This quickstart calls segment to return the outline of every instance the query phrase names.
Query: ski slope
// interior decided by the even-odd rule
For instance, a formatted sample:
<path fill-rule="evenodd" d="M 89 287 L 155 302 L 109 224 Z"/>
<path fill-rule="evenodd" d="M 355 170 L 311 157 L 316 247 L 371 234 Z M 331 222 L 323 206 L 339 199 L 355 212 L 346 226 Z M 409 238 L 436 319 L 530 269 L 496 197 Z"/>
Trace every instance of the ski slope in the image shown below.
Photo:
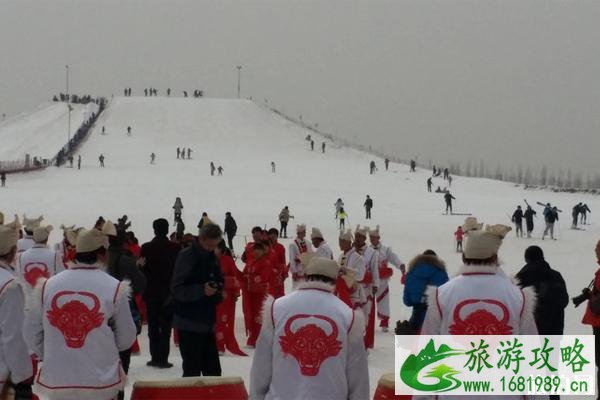
<path fill-rule="evenodd" d="M 19 114 L 0 123 L 0 161 L 11 161 L 24 159 L 26 154 L 43 159 L 52 159 L 68 141 L 68 109 L 67 103 L 49 102 L 41 105 L 35 111 Z M 91 112 L 97 110 L 97 105 L 93 104 L 84 105 L 78 104 L 71 104 L 72 108 L 71 115 L 71 137 L 75 134 L 80 125 L 91 116 Z"/>
<path fill-rule="evenodd" d="M 327 154 L 320 153 L 321 139 L 317 137 L 314 153 L 304 139 L 307 132 L 254 103 L 246 100 L 129 97 L 113 99 L 81 150 L 82 169 L 54 168 L 34 173 L 10 176 L 5 189 L 0 190 L 0 208 L 7 216 L 15 213 L 31 215 L 44 214 L 53 226 L 72 224 L 90 227 L 100 215 L 113 220 L 126 213 L 133 222 L 132 228 L 142 243 L 152 238 L 152 221 L 160 216 L 172 220 L 172 207 L 175 197 L 182 197 L 184 221 L 189 232 L 196 232 L 196 225 L 203 211 L 221 225 L 226 211 L 231 211 L 239 226 L 236 248 L 239 254 L 253 225 L 278 227 L 277 216 L 283 206 L 288 205 L 295 219 L 289 226 L 292 234 L 294 222 L 320 227 L 337 255 L 337 230 L 333 204 L 339 196 L 345 201 L 351 227 L 365 223 L 362 205 L 368 193 L 374 200 L 373 219 L 368 225 L 381 225 L 382 241 L 393 248 L 405 262 L 427 249 L 433 249 L 446 261 L 450 275 L 454 274 L 460 265 L 460 256 L 454 252 L 453 233 L 466 217 L 444 215 L 443 195 L 426 192 L 426 180 L 431 172 L 422 170 L 410 174 L 406 165 L 391 164 L 389 173 L 385 171 L 382 160 L 376 160 L 380 172 L 369 176 L 369 164 L 373 156 L 327 142 Z M 456 213 L 470 213 L 487 223 L 509 223 L 514 208 L 526 198 L 532 204 L 550 201 L 564 211 L 557 226 L 557 241 L 540 241 L 543 218 L 539 206 L 534 239 L 517 239 L 511 231 L 500 252 L 505 270 L 512 274 L 523 266 L 523 252 L 528 245 L 536 244 L 542 247 L 550 264 L 562 273 L 572 297 L 588 284 L 597 268 L 593 249 L 600 236 L 600 225 L 593 220 L 600 207 L 600 197 L 590 195 L 528 191 L 511 184 L 484 179 L 456 177 L 452 185 Z M 394 369 L 393 333 L 376 333 L 376 347 L 369 355 L 372 392 L 380 375 Z M 178 350 L 173 347 L 171 360 L 176 366 L 170 370 L 155 370 L 144 365 L 149 360 L 147 338 L 141 335 L 142 356 L 133 358 L 130 380 L 178 377 L 181 373 Z M 221 358 L 224 375 L 240 375 L 248 382 L 251 357 L 243 358 L 227 355 Z M 587 203 L 593 212 L 584 231 L 570 231 L 570 208 L 579 201 Z M 410 310 L 402 304 L 402 287 L 397 273 L 391 282 L 392 320 L 408 318 Z M 566 311 L 566 334 L 589 334 L 592 330 L 580 324 L 583 308 L 574 309 L 571 304 Z M 3 130 L 2 139 L 15 149 L 25 145 L 19 135 L 9 135 Z M 193 149 L 192 160 L 176 160 L 177 146 Z M 245 344 L 241 312 L 238 308 L 237 335 L 240 344 Z M 210 176 L 210 161 L 224 168 L 224 176 Z M 97 157 L 104 153 L 106 168 L 99 168 Z M 58 229 L 50 236 L 53 243 L 61 239 Z M 277 163 L 277 173 L 271 173 L 270 161 Z M 152 151 L 157 155 L 156 164 L 149 164 Z M 126 136 L 126 126 L 132 126 L 132 136 Z M 434 187 L 446 185 L 440 180 L 434 180 Z M 107 134 L 100 134 L 103 125 Z M 466 148 L 465 157 L 472 156 Z"/>

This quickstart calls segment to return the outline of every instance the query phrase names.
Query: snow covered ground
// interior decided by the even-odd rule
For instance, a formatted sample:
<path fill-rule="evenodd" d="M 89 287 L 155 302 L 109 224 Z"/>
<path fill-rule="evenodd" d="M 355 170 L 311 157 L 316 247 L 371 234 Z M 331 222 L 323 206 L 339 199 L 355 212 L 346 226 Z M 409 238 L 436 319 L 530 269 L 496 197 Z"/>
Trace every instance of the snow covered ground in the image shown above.
<path fill-rule="evenodd" d="M 68 141 L 67 133 L 68 127 L 68 109 L 66 103 L 50 102 L 41 105 L 33 111 L 19 114 L 0 123 L 0 161 L 11 161 L 24 159 L 26 154 L 30 154 L 32 159 L 37 156 L 43 159 L 52 159 Z M 72 104 L 71 119 L 71 138 L 85 119 L 89 118 L 91 109 L 96 110 L 98 105 L 92 104 L 84 105 L 78 104 Z"/>
<path fill-rule="evenodd" d="M 409 172 L 407 166 L 392 164 L 386 173 L 382 160 L 376 160 L 380 171 L 371 177 L 368 164 L 374 156 L 327 143 L 327 154 L 320 153 L 321 139 L 317 138 L 314 153 L 304 139 L 307 132 L 250 101 L 239 100 L 131 97 L 114 99 L 97 123 L 95 129 L 81 150 L 83 169 L 58 168 L 22 175 L 10 175 L 5 189 L 0 190 L 0 209 L 8 216 L 14 213 L 33 215 L 44 214 L 56 228 L 62 223 L 90 227 L 100 214 L 113 220 L 124 214 L 128 215 L 141 242 L 151 240 L 151 221 L 158 217 L 172 218 L 172 207 L 175 197 L 181 197 L 184 205 L 184 219 L 189 231 L 193 232 L 202 212 L 206 211 L 213 220 L 222 224 L 225 212 L 230 211 L 237 220 L 240 234 L 235 243 L 239 253 L 252 226 L 277 226 L 277 214 L 287 204 L 297 223 L 320 227 L 337 253 L 337 231 L 333 204 L 339 196 L 345 201 L 351 227 L 365 223 L 362 205 L 368 193 L 374 200 L 373 219 L 368 225 L 381 225 L 383 243 L 392 246 L 405 262 L 426 249 L 433 249 L 445 260 L 452 275 L 460 265 L 459 255 L 454 252 L 453 232 L 464 220 L 465 216 L 445 216 L 442 195 L 427 192 L 425 183 L 430 171 Z M 523 266 L 523 252 L 531 243 L 542 246 L 551 265 L 563 273 L 570 295 L 575 295 L 590 282 L 597 267 L 593 249 L 600 236 L 600 224 L 595 223 L 594 216 L 600 209 L 600 197 L 588 195 L 526 191 L 511 184 L 483 179 L 456 177 L 452 185 L 456 213 L 472 213 L 485 223 L 508 223 L 515 207 L 526 198 L 530 203 L 550 201 L 564 211 L 558 226 L 557 241 L 540 241 L 543 217 L 538 215 L 534 239 L 516 239 L 513 231 L 505 241 L 500 254 L 508 273 L 514 273 Z M 372 392 L 381 374 L 392 371 L 394 365 L 393 334 L 377 332 L 376 347 L 369 355 Z M 162 379 L 181 376 L 180 358 L 174 347 L 171 359 L 176 367 L 170 370 L 155 370 L 145 366 L 148 356 L 147 338 L 141 335 L 142 355 L 133 359 L 130 380 Z M 570 231 L 570 208 L 579 201 L 587 203 L 593 212 L 585 231 Z M 239 375 L 247 381 L 252 357 L 243 358 L 227 355 L 221 358 L 224 375 Z M 410 312 L 402 303 L 402 287 L 397 274 L 391 279 L 392 321 L 408 318 Z M 574 309 L 571 304 L 566 311 L 566 334 L 589 334 L 591 329 L 580 324 L 583 308 Z M 3 128 L 1 141 L 16 149 L 28 141 L 16 134 L 10 136 Z M 192 160 L 176 160 L 177 146 L 193 149 Z M 245 343 L 241 313 L 238 309 L 237 334 L 240 343 Z M 224 176 L 210 176 L 210 161 L 224 168 Z M 106 157 L 104 169 L 100 169 L 97 158 L 102 153 Z M 153 151 L 157 156 L 156 165 L 150 165 L 150 155 Z M 270 161 L 277 163 L 277 174 L 271 174 Z M 57 229 L 50 239 L 55 242 L 61 238 Z M 477 157 L 466 147 L 465 158 Z M 127 125 L 132 127 L 132 137 L 126 135 Z M 103 125 L 107 135 L 100 134 Z M 444 185 L 440 179 L 434 185 Z"/>

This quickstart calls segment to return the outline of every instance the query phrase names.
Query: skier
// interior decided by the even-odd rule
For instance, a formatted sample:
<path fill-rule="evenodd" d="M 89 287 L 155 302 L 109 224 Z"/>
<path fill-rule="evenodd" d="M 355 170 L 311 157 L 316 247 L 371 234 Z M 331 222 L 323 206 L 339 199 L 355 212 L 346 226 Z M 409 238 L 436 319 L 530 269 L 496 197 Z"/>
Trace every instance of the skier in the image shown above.
<path fill-rule="evenodd" d="M 311 242 L 315 250 L 315 256 L 329 259 L 333 260 L 333 253 L 331 249 L 327 243 L 324 239 L 323 235 L 320 230 L 320 229 L 313 227 L 311 234 Z"/>
<path fill-rule="evenodd" d="M 167 96 L 170 97 L 171 92 L 171 88 L 168 88 L 167 91 Z"/>
<path fill-rule="evenodd" d="M 413 160 L 411 160 L 410 163 L 410 172 L 416 172 L 416 162 Z"/>
<path fill-rule="evenodd" d="M 180 149 L 178 146 L 176 150 L 177 152 L 177 159 L 180 159 L 180 152 L 181 154 Z"/>
<path fill-rule="evenodd" d="M 370 173 L 371 175 L 375 173 L 376 169 L 377 171 L 376 165 L 374 161 L 371 161 L 370 164 Z"/>
<path fill-rule="evenodd" d="M 272 173 L 275 173 L 276 171 L 276 166 L 275 162 L 272 161 L 271 163 L 271 167 Z"/>
<path fill-rule="evenodd" d="M 79 171 L 81 168 L 81 155 L 78 156 L 77 167 Z"/>
<path fill-rule="evenodd" d="M 353 245 L 358 253 L 362 256 L 365 262 L 365 276 L 358 282 L 363 286 L 363 290 L 365 297 L 365 301 L 363 305 L 363 309 L 367 323 L 367 329 L 365 335 L 365 346 L 368 348 L 374 348 L 375 314 L 375 299 L 374 295 L 377 293 L 379 285 L 379 255 L 377 251 L 366 244 L 367 235 L 369 231 L 369 227 L 357 225 L 354 236 L 354 241 Z"/>
<path fill-rule="evenodd" d="M 549 233 L 552 240 L 556 240 L 554 237 L 554 225 L 558 218 L 558 212 L 556 207 L 551 207 L 550 203 L 547 203 L 546 207 L 544 210 L 544 214 L 546 225 L 545 229 L 542 236 L 542 240 L 546 239 L 545 238 Z"/>
<path fill-rule="evenodd" d="M 107 134 L 105 132 L 105 126 L 103 126 L 102 129 L 101 134 L 103 135 Z"/>
<path fill-rule="evenodd" d="M 371 196 L 367 195 L 366 198 L 364 205 L 366 212 L 366 219 L 371 219 L 371 210 L 373 207 L 373 200 L 369 197 Z"/>
<path fill-rule="evenodd" d="M 289 245 L 288 251 L 289 261 L 289 270 L 292 274 L 293 288 L 295 289 L 300 282 L 304 280 L 304 271 L 301 259 L 302 254 L 312 252 L 312 246 L 306 239 L 306 227 L 303 223 L 296 226 L 296 237 Z"/>
<path fill-rule="evenodd" d="M 103 168 L 105 167 L 104 162 L 105 157 L 104 157 L 102 153 L 99 157 L 100 167 Z"/>
<path fill-rule="evenodd" d="M 338 214 L 341 208 L 342 209 L 344 205 L 344 203 L 341 198 L 338 198 L 336 202 L 334 203 L 335 209 L 335 217 L 336 221 L 338 218 Z"/>
<path fill-rule="evenodd" d="M 448 211 L 449 211 L 451 215 L 453 213 L 452 206 L 452 200 L 454 200 L 456 199 L 448 190 L 444 196 L 446 207 L 446 215 L 448 215 Z"/>
<path fill-rule="evenodd" d="M 185 160 L 185 155 L 186 149 L 183 147 L 181 150 L 181 159 L 184 160 Z"/>
<path fill-rule="evenodd" d="M 214 164 L 215 163 L 211 161 L 210 165 L 211 175 L 212 176 L 214 176 L 214 171 L 215 173 L 216 168 Z"/>
<path fill-rule="evenodd" d="M 312 140 L 310 141 L 311 151 L 314 151 L 314 144 L 315 144 L 314 140 Z"/>
<path fill-rule="evenodd" d="M 452 184 L 453 179 L 452 176 L 448 175 L 448 179 L 447 177 L 448 183 L 448 187 L 450 188 Z"/>
<path fill-rule="evenodd" d="M 322 150 L 323 155 L 325 152 L 326 147 L 326 143 L 324 142 L 322 142 L 321 148 Z"/>
<path fill-rule="evenodd" d="M 131 126 L 128 126 L 127 129 L 127 135 L 130 136 L 131 136 L 131 130 L 132 130 Z"/>
<path fill-rule="evenodd" d="M 155 163 L 155 159 L 156 157 L 155 153 L 151 153 L 151 157 L 150 155 L 151 160 L 151 164 L 154 164 Z"/>
<path fill-rule="evenodd" d="M 187 98 L 188 96 L 188 95 L 187 91 L 183 91 L 184 97 Z"/>
<path fill-rule="evenodd" d="M 523 236 L 523 229 L 522 222 L 524 215 L 520 205 L 519 205 L 512 215 L 512 219 L 511 220 L 515 225 L 516 236 L 519 237 L 519 232 L 521 239 Z"/>
<path fill-rule="evenodd" d="M 286 238 L 287 240 L 287 226 L 289 222 L 290 218 L 294 218 L 294 217 L 290 215 L 289 208 L 290 207 L 286 206 L 281 210 L 278 217 L 280 224 L 280 237 L 282 238 Z"/>
<path fill-rule="evenodd" d="M 218 170 L 218 175 L 221 176 L 222 176 L 223 172 L 223 167 L 221 166 L 219 166 L 217 170 Z"/>
<path fill-rule="evenodd" d="M 443 175 L 443 179 L 448 180 L 449 174 L 449 170 L 448 168 L 444 168 Z"/>
<path fill-rule="evenodd" d="M 387 172 L 389 168 L 389 164 L 390 160 L 387 158 L 386 157 L 384 161 L 386 170 Z"/>
<path fill-rule="evenodd" d="M 192 151 L 189 147 L 187 150 L 187 156 L 188 160 L 191 159 L 191 153 Z"/>
<path fill-rule="evenodd" d="M 572 212 L 572 225 L 571 229 L 577 229 L 578 222 L 579 220 L 579 214 L 581 213 L 581 209 L 583 205 L 581 202 L 579 203 L 573 207 Z"/>
<path fill-rule="evenodd" d="M 226 212 L 225 217 L 224 228 L 224 232 L 226 235 L 229 248 L 233 253 L 233 240 L 237 233 L 237 224 L 235 220 L 232 216 L 231 212 Z"/>
<path fill-rule="evenodd" d="M 582 208 L 581 209 L 581 223 L 584 225 L 588 224 L 587 223 L 587 213 L 590 212 L 591 214 L 591 211 L 588 206 L 587 204 L 583 204 Z"/>
<path fill-rule="evenodd" d="M 339 224 L 340 230 L 344 230 L 345 228 L 345 222 L 348 216 L 343 207 L 340 207 L 339 211 L 337 213 L 337 219 L 339 219 Z"/>
<path fill-rule="evenodd" d="M 432 193 L 432 177 L 429 177 L 427 180 L 427 188 L 428 192 Z"/>
<path fill-rule="evenodd" d="M 432 171 L 432 176 L 434 177 L 438 175 L 436 175 L 437 169 L 436 171 L 436 167 L 434 164 Z"/>
<path fill-rule="evenodd" d="M 6 173 L 1 171 L 0 176 L 1 187 L 5 187 L 6 179 Z"/>
<path fill-rule="evenodd" d="M 534 228 L 534 222 L 533 218 L 537 213 L 528 205 L 526 210 L 524 214 L 524 216 L 526 223 L 527 234 L 527 238 L 530 238 Z"/>
<path fill-rule="evenodd" d="M 146 98 L 148 95 L 148 89 L 144 89 L 144 94 Z"/>
<path fill-rule="evenodd" d="M 406 274 L 406 268 L 404 264 L 390 247 L 386 246 L 381 243 L 380 230 L 378 225 L 375 230 L 369 230 L 369 238 L 372 248 L 376 251 L 378 258 L 378 272 L 379 282 L 378 289 L 375 295 L 377 306 L 377 316 L 380 321 L 379 325 L 383 332 L 388 332 L 390 314 L 389 285 L 389 281 L 394 271 L 387 265 L 390 264 L 400 270 L 403 276 Z"/>
<path fill-rule="evenodd" d="M 462 226 L 458 226 L 458 227 L 454 234 L 456 243 L 456 252 L 459 253 L 463 251 L 463 245 L 464 233 Z"/>
<path fill-rule="evenodd" d="M 183 205 L 180 197 L 177 197 L 174 204 L 172 208 L 174 211 L 174 224 L 177 224 L 177 221 L 181 219 L 182 214 L 182 210 L 184 207 Z"/>

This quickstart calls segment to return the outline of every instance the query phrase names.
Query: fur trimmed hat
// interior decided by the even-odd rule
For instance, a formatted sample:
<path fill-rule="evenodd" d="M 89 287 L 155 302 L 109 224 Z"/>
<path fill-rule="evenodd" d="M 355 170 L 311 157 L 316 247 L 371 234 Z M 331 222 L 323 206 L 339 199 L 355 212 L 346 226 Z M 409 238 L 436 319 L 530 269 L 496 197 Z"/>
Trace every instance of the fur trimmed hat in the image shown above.
<path fill-rule="evenodd" d="M 467 237 L 467 239 L 463 253 L 465 258 L 477 260 L 485 260 L 497 255 L 500 247 L 506 234 L 513 229 L 505 225 L 494 225 L 492 226 L 487 226 L 485 230 L 481 230 L 471 231 Z"/>
<path fill-rule="evenodd" d="M 21 227 L 19 220 L 17 215 L 15 215 L 15 219 L 12 223 L 5 225 L 0 225 L 0 256 L 6 255 L 10 252 L 12 248 L 16 246 L 19 236 L 18 232 Z"/>
<path fill-rule="evenodd" d="M 115 225 L 110 220 L 106 220 L 102 228 L 101 232 L 108 236 L 117 236 L 117 231 Z"/>
<path fill-rule="evenodd" d="M 314 252 L 305 252 L 300 255 L 300 261 L 301 265 L 305 267 L 309 264 L 311 260 L 317 256 L 318 255 Z"/>
<path fill-rule="evenodd" d="M 339 240 L 345 241 L 352 242 L 354 238 L 353 239 L 352 231 L 349 229 L 345 231 L 341 231 L 339 236 Z"/>
<path fill-rule="evenodd" d="M 467 217 L 462 227 L 463 231 L 466 233 L 472 231 L 478 230 L 482 230 L 483 228 L 483 223 L 478 223 L 477 218 L 473 217 Z"/>
<path fill-rule="evenodd" d="M 333 280 L 337 279 L 339 271 L 339 265 L 335 261 L 322 257 L 313 257 L 308 264 L 305 269 L 305 275 L 320 275 L 325 276 Z"/>
<path fill-rule="evenodd" d="M 31 219 L 27 218 L 25 214 L 23 216 L 23 226 L 26 231 L 33 231 L 34 229 L 35 228 L 40 226 L 41 222 L 43 219 L 43 215 L 42 215 L 37 218 Z"/>
<path fill-rule="evenodd" d="M 370 229 L 369 232 L 369 236 L 374 237 L 380 237 L 380 227 L 378 224 L 375 229 Z"/>
<path fill-rule="evenodd" d="M 319 238 L 324 240 L 324 238 L 322 233 L 319 228 L 313 227 L 312 230 L 311 235 L 311 239 Z"/>
<path fill-rule="evenodd" d="M 76 250 L 77 253 L 85 253 L 94 251 L 99 249 L 103 247 L 106 249 L 109 247 L 108 238 L 106 234 L 96 229 L 92 229 L 88 230 L 82 230 L 77 237 Z"/>
<path fill-rule="evenodd" d="M 39 226 L 33 229 L 33 239 L 36 243 L 40 244 L 41 243 L 45 243 L 48 239 L 50 233 L 53 229 L 53 225 L 50 225 L 46 226 Z"/>
<path fill-rule="evenodd" d="M 304 224 L 298 224 L 296 227 L 296 231 L 299 232 L 306 232 L 306 225 Z"/>
<path fill-rule="evenodd" d="M 65 225 L 61 225 L 60 227 L 63 231 L 64 236 L 68 242 L 71 246 L 76 246 L 77 241 L 77 237 L 79 233 L 83 228 L 75 228 L 75 225 L 74 225 L 67 227 L 63 226 Z"/>
<path fill-rule="evenodd" d="M 369 227 L 367 226 L 363 226 L 357 225 L 354 235 L 361 235 L 365 237 L 368 235 L 369 231 Z"/>

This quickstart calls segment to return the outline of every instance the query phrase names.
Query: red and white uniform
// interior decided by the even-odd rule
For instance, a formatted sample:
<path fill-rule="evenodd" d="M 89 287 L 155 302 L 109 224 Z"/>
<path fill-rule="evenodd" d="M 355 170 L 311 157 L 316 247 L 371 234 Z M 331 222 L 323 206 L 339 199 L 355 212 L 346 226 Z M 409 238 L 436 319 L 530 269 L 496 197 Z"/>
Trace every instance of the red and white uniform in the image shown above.
<path fill-rule="evenodd" d="M 274 266 L 271 259 L 267 254 L 257 259 L 254 259 L 245 266 L 243 273 L 244 280 L 243 287 L 243 309 L 247 335 L 248 335 L 247 344 L 250 348 L 254 346 L 260 332 L 262 320 L 261 313 L 264 301 L 267 296 L 271 284 L 272 284 L 275 271 Z"/>
<path fill-rule="evenodd" d="M 67 267 L 67 263 L 75 260 L 76 251 L 75 246 L 70 245 L 70 244 L 63 240 L 62 242 L 56 244 L 54 250 L 62 256 L 63 265 L 65 270 Z"/>
<path fill-rule="evenodd" d="M 325 258 L 333 260 L 334 259 L 332 250 L 326 241 L 322 241 L 319 246 L 319 247 L 315 249 L 315 252 L 316 256 Z"/>
<path fill-rule="evenodd" d="M 358 283 L 363 280 L 366 272 L 366 264 L 364 258 L 353 248 L 347 252 L 341 255 L 338 261 L 339 265 L 353 271 L 355 274 L 354 278 L 357 283 L 350 290 L 350 299 L 355 310 L 356 309 L 360 309 L 364 312 L 363 307 L 366 301 L 366 298 L 362 284 Z"/>
<path fill-rule="evenodd" d="M 272 284 L 269 289 L 269 294 L 275 298 L 283 297 L 285 294 L 284 282 L 288 275 L 286 264 L 286 251 L 284 246 L 279 243 L 273 243 L 270 254 L 271 256 L 275 271 Z"/>
<path fill-rule="evenodd" d="M 35 380 L 38 392 L 42 393 L 50 399 L 71 400 L 79 399 L 104 400 L 114 398 L 125 385 L 126 377 L 120 363 L 119 352 L 130 348 L 135 341 L 136 331 L 129 305 L 130 288 L 126 282 L 119 282 L 101 270 L 98 265 L 76 264 L 69 264 L 69 269 L 58 274 L 39 285 L 33 293 L 31 307 L 27 313 L 25 327 L 25 337 L 31 349 L 43 362 Z"/>
<path fill-rule="evenodd" d="M 304 279 L 304 273 L 300 258 L 301 254 L 312 251 L 312 247 L 310 242 L 305 239 L 296 238 L 290 243 L 288 252 L 289 256 L 290 264 L 289 270 L 292 274 L 293 283 L 293 287 L 296 288 L 297 284 Z"/>
<path fill-rule="evenodd" d="M 373 293 L 374 289 L 379 287 L 379 255 L 377 251 L 371 247 L 365 244 L 358 252 L 364 257 L 366 270 L 365 275 L 361 283 L 363 287 L 365 298 L 363 309 L 367 323 L 366 327 L 365 344 L 367 348 L 374 348 L 375 314 L 375 297 Z"/>
<path fill-rule="evenodd" d="M 295 291 L 274 301 L 271 299 L 265 303 L 263 327 L 255 350 L 250 377 L 250 398 L 254 400 L 293 400 L 297 399 L 364 400 L 369 398 L 369 374 L 366 353 L 363 342 L 364 323 L 362 313 L 351 309 L 332 294 L 333 286 L 320 282 L 302 282 Z"/>
<path fill-rule="evenodd" d="M 29 249 L 35 245 L 35 242 L 32 235 L 25 235 L 24 237 L 18 240 L 17 245 L 17 252 L 18 254 L 23 252 Z"/>
<path fill-rule="evenodd" d="M 23 335 L 24 307 L 24 299 L 22 291 L 18 282 L 14 275 L 10 266 L 0 260 L 0 390 L 10 376 L 11 382 L 18 383 L 24 381 L 32 377 L 33 372 L 31 359 Z"/>
<path fill-rule="evenodd" d="M 18 255 L 16 265 L 16 274 L 28 298 L 30 296 L 38 281 L 41 277 L 47 279 L 64 270 L 64 265 L 61 253 L 49 248 L 43 244 L 35 244 L 34 246 Z"/>
<path fill-rule="evenodd" d="M 506 275 L 501 268 L 494 266 L 476 266 L 470 265 L 461 267 L 458 276 L 436 289 L 429 297 L 428 310 L 421 333 L 425 335 L 463 335 L 467 334 L 478 335 L 537 335 L 538 333 L 533 315 L 533 311 L 535 307 L 535 294 L 531 288 L 521 289 L 514 284 Z M 521 400 L 524 396 L 464 396 L 463 398 L 473 400 L 477 399 L 492 400 L 500 399 L 505 400 Z M 452 400 L 455 396 L 413 396 L 414 400 L 421 399 Z"/>
<path fill-rule="evenodd" d="M 240 295 L 241 282 L 243 278 L 232 257 L 227 255 L 222 255 L 219 260 L 224 280 L 223 301 L 217 305 L 217 320 L 215 328 L 215 335 L 219 351 L 224 352 L 226 348 L 235 355 L 247 355 L 240 350 L 235 335 L 235 312 L 237 300 Z"/>
<path fill-rule="evenodd" d="M 377 310 L 377 314 L 381 327 L 388 327 L 389 325 L 390 312 L 389 291 L 389 281 L 393 273 L 393 269 L 389 267 L 389 263 L 398 269 L 404 264 L 390 247 L 385 246 L 380 243 L 377 247 L 371 246 L 378 254 L 379 260 L 379 286 L 376 294 Z"/>

